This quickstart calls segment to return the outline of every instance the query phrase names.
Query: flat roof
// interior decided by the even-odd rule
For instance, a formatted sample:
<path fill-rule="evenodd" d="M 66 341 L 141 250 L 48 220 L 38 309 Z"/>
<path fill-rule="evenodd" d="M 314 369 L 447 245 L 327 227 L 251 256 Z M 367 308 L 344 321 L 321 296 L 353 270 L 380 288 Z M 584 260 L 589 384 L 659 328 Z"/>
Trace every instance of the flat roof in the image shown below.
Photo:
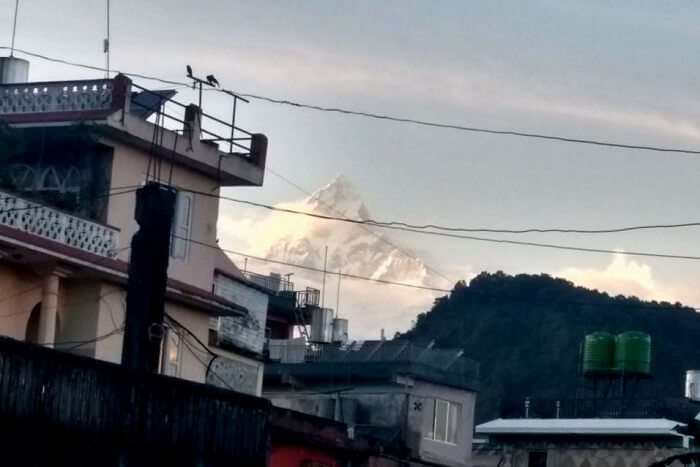
<path fill-rule="evenodd" d="M 675 429 L 685 426 L 683 423 L 662 418 L 591 418 L 569 419 L 544 419 L 538 418 L 516 419 L 503 419 L 499 418 L 476 426 L 476 433 L 496 435 L 518 434 L 535 435 L 541 434 L 564 435 L 594 435 L 617 436 L 683 436 Z"/>

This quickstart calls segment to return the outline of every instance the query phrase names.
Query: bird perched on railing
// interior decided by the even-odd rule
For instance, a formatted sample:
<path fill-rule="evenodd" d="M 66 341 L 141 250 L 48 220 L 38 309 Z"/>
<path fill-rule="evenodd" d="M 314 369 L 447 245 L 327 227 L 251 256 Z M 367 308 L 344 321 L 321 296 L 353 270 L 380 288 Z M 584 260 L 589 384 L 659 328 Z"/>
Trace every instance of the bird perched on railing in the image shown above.
<path fill-rule="evenodd" d="M 211 85 L 217 87 L 219 86 L 219 82 L 218 81 L 214 76 L 215 75 L 211 74 L 206 76 L 207 82 Z"/>
<path fill-rule="evenodd" d="M 190 65 L 186 65 L 187 76 L 190 77 L 192 77 L 193 73 L 193 71 Z"/>

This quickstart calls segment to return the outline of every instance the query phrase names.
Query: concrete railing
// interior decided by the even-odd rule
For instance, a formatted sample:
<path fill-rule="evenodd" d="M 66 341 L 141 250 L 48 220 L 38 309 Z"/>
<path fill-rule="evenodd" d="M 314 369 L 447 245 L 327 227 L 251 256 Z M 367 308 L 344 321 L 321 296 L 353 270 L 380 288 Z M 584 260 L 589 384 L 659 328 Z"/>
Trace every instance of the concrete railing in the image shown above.
<path fill-rule="evenodd" d="M 4 192 L 0 190 L 0 224 L 75 248 L 95 254 L 108 257 L 113 256 L 118 245 L 119 230 L 115 228 L 68 214 L 57 209 Z"/>
<path fill-rule="evenodd" d="M 98 110 L 107 110 L 112 108 L 113 98 L 113 80 L 107 79 L 92 80 L 49 82 L 10 84 L 0 85 L 0 114 L 5 115 L 27 114 L 49 112 L 60 112 Z"/>

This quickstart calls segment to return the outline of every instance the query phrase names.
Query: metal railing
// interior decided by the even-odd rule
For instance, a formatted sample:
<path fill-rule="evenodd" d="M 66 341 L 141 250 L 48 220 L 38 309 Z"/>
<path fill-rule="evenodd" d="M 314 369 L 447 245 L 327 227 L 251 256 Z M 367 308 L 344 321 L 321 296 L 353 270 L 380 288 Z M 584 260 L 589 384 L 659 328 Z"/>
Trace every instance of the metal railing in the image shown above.
<path fill-rule="evenodd" d="M 688 402 L 680 398 L 666 398 L 662 397 L 654 398 L 647 397 L 641 398 L 587 398 L 552 399 L 544 398 L 507 399 L 501 400 L 500 417 L 505 418 L 664 418 L 675 419 L 682 418 L 684 412 L 694 415 L 698 412 L 692 407 L 688 413 Z"/>
<path fill-rule="evenodd" d="M 210 142 L 217 145 L 219 150 L 231 155 L 250 156 L 252 148 L 252 133 L 235 125 L 235 109 L 230 123 L 204 112 L 200 109 L 200 134 L 201 141 Z M 167 121 L 180 123 L 184 128 L 191 124 L 185 119 L 174 115 L 177 111 L 171 109 L 178 109 L 186 113 L 188 106 L 160 92 L 150 90 L 133 83 L 131 87 L 158 98 L 156 105 L 149 105 L 132 101 L 130 104 L 155 113 L 155 119 L 161 118 Z M 182 133 L 180 129 L 173 130 Z"/>
<path fill-rule="evenodd" d="M 27 200 L 7 192 L 0 191 L 0 224 L 75 248 L 102 256 L 112 257 L 118 247 L 119 230 L 108 226 L 72 215 L 43 204 Z"/>
<path fill-rule="evenodd" d="M 273 292 L 285 292 L 294 290 L 294 283 L 290 281 L 282 276 L 264 275 L 247 271 L 243 273 L 247 279 L 252 282 Z"/>

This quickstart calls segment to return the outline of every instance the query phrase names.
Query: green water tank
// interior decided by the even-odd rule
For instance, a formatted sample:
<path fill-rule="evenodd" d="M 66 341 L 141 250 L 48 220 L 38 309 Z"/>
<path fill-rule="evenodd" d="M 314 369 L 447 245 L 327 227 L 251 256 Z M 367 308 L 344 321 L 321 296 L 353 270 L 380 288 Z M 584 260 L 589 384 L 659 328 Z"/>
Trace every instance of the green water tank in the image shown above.
<path fill-rule="evenodd" d="M 629 331 L 619 334 L 616 338 L 614 363 L 616 371 L 626 374 L 649 375 L 651 372 L 651 337 L 646 333 L 635 331 Z"/>
<path fill-rule="evenodd" d="M 583 354 L 583 371 L 585 375 L 591 375 L 611 372 L 613 368 L 615 349 L 615 336 L 607 332 L 595 332 L 585 336 Z"/>

